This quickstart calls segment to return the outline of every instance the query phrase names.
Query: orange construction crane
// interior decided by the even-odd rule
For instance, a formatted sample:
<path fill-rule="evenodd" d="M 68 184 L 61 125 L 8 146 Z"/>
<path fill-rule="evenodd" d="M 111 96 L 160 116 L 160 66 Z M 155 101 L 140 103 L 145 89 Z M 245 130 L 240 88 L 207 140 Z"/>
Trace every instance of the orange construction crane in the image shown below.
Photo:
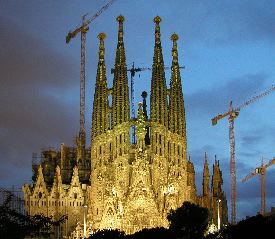
<path fill-rule="evenodd" d="M 265 166 L 262 158 L 262 163 L 260 167 L 255 168 L 255 170 L 242 179 L 241 182 L 245 182 L 247 181 L 256 175 L 259 174 L 260 178 L 260 191 L 261 201 L 260 212 L 263 216 L 265 214 L 266 208 L 266 172 L 267 168 L 274 164 L 275 164 L 275 158 L 274 158 L 268 162 Z"/>
<path fill-rule="evenodd" d="M 275 90 L 275 89 L 274 85 L 272 87 L 258 95 L 253 97 L 240 106 L 235 108 L 233 108 L 232 101 L 230 103 L 229 107 L 229 111 L 223 114 L 221 114 L 213 118 L 212 119 L 212 125 L 216 125 L 218 121 L 219 120 L 227 116 L 228 116 L 229 124 L 229 131 L 230 153 L 230 188 L 231 210 L 231 222 L 232 224 L 236 224 L 236 166 L 235 145 L 234 124 L 234 119 L 239 116 L 239 111 L 245 107 L 255 102 L 261 98 L 267 95 Z"/>
<path fill-rule="evenodd" d="M 66 37 L 66 43 L 68 44 L 71 40 L 73 38 L 80 32 L 81 34 L 81 50 L 80 71 L 80 122 L 79 141 L 80 145 L 81 144 L 82 148 L 85 148 L 86 135 L 85 128 L 85 72 L 86 50 L 86 33 L 87 33 L 89 29 L 88 25 L 94 20 L 104 11 L 112 4 L 117 0 L 110 0 L 107 4 L 102 7 L 97 13 L 87 20 L 85 19 L 87 15 L 86 13 L 82 18 L 82 22 L 81 26 L 79 26 L 74 30 L 69 32 Z"/>

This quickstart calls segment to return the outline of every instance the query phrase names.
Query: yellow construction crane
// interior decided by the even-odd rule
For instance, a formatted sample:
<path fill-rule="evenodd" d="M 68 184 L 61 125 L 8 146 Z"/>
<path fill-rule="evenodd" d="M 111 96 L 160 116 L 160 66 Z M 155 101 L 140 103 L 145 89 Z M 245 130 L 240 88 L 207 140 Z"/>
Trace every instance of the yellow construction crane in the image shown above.
<path fill-rule="evenodd" d="M 231 222 L 232 224 L 236 224 L 236 165 L 235 146 L 234 125 L 234 119 L 239 116 L 239 111 L 245 107 L 255 102 L 261 98 L 269 94 L 275 90 L 275 89 L 274 85 L 272 87 L 258 95 L 253 97 L 240 106 L 235 108 L 233 108 L 232 101 L 230 103 L 229 107 L 229 111 L 223 114 L 220 114 L 213 118 L 212 119 L 212 125 L 216 125 L 218 121 L 219 120 L 227 116 L 228 116 L 229 126 L 229 131 L 230 153 L 230 188 L 231 210 Z"/>
<path fill-rule="evenodd" d="M 80 32 L 81 34 L 81 50 L 80 71 L 80 125 L 79 138 L 78 142 L 81 144 L 81 148 L 85 149 L 86 138 L 85 125 L 85 72 L 86 50 L 86 33 L 87 33 L 89 29 L 88 25 L 94 20 L 104 11 L 112 4 L 117 0 L 110 0 L 107 4 L 102 7 L 97 13 L 87 20 L 85 19 L 87 15 L 86 13 L 82 18 L 82 24 L 74 29 L 74 30 L 69 32 L 66 37 L 66 43 L 68 44 L 71 40 L 73 38 Z M 83 152 L 84 154 L 84 149 Z"/>
<path fill-rule="evenodd" d="M 265 166 L 262 158 L 262 163 L 260 167 L 255 168 L 255 170 L 242 179 L 241 182 L 243 182 L 243 183 L 247 181 L 258 174 L 259 174 L 260 178 L 260 191 L 261 201 L 260 212 L 263 216 L 265 214 L 266 208 L 266 171 L 270 166 L 275 164 L 275 158 L 274 158 L 268 162 Z"/>

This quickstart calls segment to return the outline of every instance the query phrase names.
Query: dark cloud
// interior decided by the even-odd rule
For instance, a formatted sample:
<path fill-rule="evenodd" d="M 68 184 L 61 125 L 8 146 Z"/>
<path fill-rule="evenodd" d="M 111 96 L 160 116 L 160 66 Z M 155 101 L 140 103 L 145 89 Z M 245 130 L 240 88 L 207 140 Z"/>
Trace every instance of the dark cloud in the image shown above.
<path fill-rule="evenodd" d="M 212 115 L 220 113 L 223 111 L 226 112 L 229 107 L 229 103 L 232 99 L 234 107 L 234 102 L 239 102 L 243 103 L 248 97 L 251 98 L 251 95 L 258 91 L 264 89 L 266 80 L 268 78 L 266 74 L 259 73 L 257 74 L 245 75 L 223 82 L 217 86 L 209 89 L 204 89 L 199 91 L 192 94 L 185 93 L 185 102 L 187 114 L 192 118 L 194 117 L 197 118 L 203 114 Z"/>
<path fill-rule="evenodd" d="M 79 100 L 72 96 L 78 91 L 78 77 L 71 60 L 53 50 L 44 42 L 37 39 L 25 31 L 21 31 L 20 27 L 1 17 L 0 24 L 1 33 L 0 42 L 0 70 L 1 74 L 0 103 L 1 120 L 0 129 L 0 156 L 1 164 L 5 164 L 0 173 L 3 177 L 7 171 L 13 175 L 17 175 L 17 177 L 8 177 L 9 183 L 22 182 L 22 177 L 27 181 L 25 170 L 31 172 L 31 155 L 33 151 L 38 151 L 40 148 L 50 146 L 58 146 L 61 142 L 72 143 L 72 136 L 76 133 L 78 113 L 76 104 Z M 64 104 L 67 100 L 71 104 Z"/>

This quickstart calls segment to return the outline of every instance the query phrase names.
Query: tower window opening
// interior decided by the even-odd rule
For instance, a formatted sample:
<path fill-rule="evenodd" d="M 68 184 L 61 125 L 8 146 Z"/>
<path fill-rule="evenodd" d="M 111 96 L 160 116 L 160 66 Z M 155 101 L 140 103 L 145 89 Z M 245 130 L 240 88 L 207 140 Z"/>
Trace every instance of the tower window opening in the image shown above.
<path fill-rule="evenodd" d="M 159 144 L 163 143 L 162 142 L 162 139 L 160 134 L 159 136 Z"/>
<path fill-rule="evenodd" d="M 122 142 L 122 135 L 120 133 L 120 145 Z"/>

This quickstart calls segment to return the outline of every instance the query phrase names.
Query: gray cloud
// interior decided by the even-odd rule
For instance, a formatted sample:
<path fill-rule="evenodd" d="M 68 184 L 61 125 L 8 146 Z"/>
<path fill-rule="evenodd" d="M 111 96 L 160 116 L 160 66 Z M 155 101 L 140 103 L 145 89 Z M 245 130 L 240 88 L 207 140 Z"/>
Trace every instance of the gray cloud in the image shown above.
<path fill-rule="evenodd" d="M 228 110 L 230 100 L 233 100 L 233 107 L 235 102 L 240 102 L 242 103 L 249 98 L 256 92 L 263 89 L 268 75 L 261 73 L 257 73 L 259 74 L 244 75 L 219 84 L 219 85 L 209 89 L 201 90 L 192 94 L 185 94 L 185 101 L 186 109 L 187 113 L 191 118 L 200 116 L 203 114 L 212 115 L 217 114 L 222 112 Z"/>
<path fill-rule="evenodd" d="M 0 110 L 1 114 L 0 133 L 0 159 L 3 166 L 0 173 L 3 178 L 7 170 L 12 177 L 6 178 L 7 183 L 16 183 L 28 180 L 26 171 L 31 172 L 31 155 L 33 151 L 37 151 L 41 148 L 46 146 L 57 146 L 62 142 L 71 143 L 72 137 L 76 132 L 77 126 L 78 113 L 76 104 L 78 100 L 71 96 L 78 92 L 78 77 L 77 73 L 72 66 L 72 61 L 66 58 L 52 49 L 43 42 L 37 39 L 26 32 L 20 30 L 20 27 L 1 17 L 0 26 L 1 32 L 0 45 L 1 49 L 0 56 L 1 85 L 0 92 Z M 64 104 L 67 100 L 71 104 Z"/>

